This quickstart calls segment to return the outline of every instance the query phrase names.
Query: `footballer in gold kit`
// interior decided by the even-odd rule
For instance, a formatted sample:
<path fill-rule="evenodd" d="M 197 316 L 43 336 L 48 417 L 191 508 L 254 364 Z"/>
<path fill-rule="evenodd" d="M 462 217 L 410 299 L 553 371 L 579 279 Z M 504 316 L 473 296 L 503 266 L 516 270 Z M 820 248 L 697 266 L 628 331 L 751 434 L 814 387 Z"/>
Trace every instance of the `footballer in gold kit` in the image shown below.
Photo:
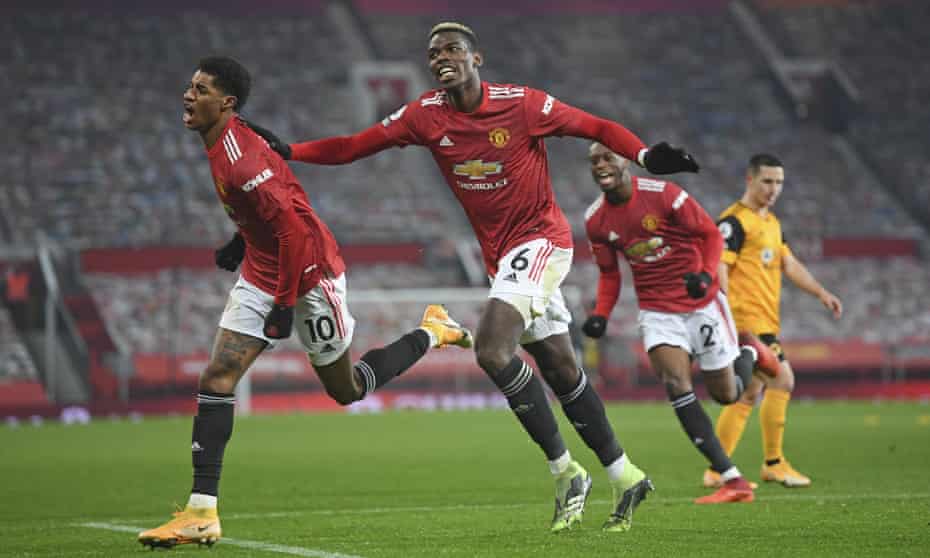
<path fill-rule="evenodd" d="M 774 378 L 760 379 L 758 374 L 736 403 L 723 408 L 716 426 L 716 433 L 725 451 L 731 455 L 738 443 L 754 405 L 761 395 L 760 418 L 764 456 L 761 474 L 762 481 L 777 482 L 787 487 L 807 487 L 812 480 L 793 468 L 783 454 L 783 438 L 788 404 L 794 387 L 794 373 L 779 343 L 781 282 L 783 274 L 805 292 L 817 297 L 836 320 L 842 315 L 842 302 L 822 286 L 792 252 L 784 239 L 779 220 L 771 210 L 782 190 L 784 179 L 784 166 L 775 156 L 757 153 L 748 162 L 745 195 L 721 214 L 718 224 L 726 245 L 720 262 L 719 273 L 721 288 L 726 291 L 738 331 L 754 333 L 778 355 L 782 369 Z M 707 487 L 720 486 L 719 475 L 707 469 L 702 482 Z"/>

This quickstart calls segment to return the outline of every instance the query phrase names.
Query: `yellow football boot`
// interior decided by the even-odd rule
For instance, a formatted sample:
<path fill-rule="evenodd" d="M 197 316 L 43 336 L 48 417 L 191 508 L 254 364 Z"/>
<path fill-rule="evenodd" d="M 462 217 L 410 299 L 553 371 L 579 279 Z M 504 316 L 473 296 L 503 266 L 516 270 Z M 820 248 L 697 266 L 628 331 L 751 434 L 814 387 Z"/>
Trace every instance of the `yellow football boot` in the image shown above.
<path fill-rule="evenodd" d="M 422 319 L 420 327 L 431 332 L 434 342 L 433 348 L 441 348 L 450 345 L 455 345 L 464 348 L 470 348 L 474 345 L 471 333 L 449 317 L 448 313 L 443 306 L 434 304 L 427 306 Z"/>
<path fill-rule="evenodd" d="M 761 469 L 761 480 L 768 482 L 777 482 L 788 488 L 807 487 L 811 486 L 811 479 L 796 470 L 783 458 L 779 463 L 769 466 L 764 464 Z"/>
<path fill-rule="evenodd" d="M 153 549 L 157 547 L 171 548 L 180 544 L 196 543 L 200 545 L 211 546 L 221 538 L 221 527 L 216 508 L 193 508 L 189 506 L 184 509 L 174 512 L 174 518 L 166 523 L 153 529 L 141 532 L 137 537 L 140 543 Z"/>

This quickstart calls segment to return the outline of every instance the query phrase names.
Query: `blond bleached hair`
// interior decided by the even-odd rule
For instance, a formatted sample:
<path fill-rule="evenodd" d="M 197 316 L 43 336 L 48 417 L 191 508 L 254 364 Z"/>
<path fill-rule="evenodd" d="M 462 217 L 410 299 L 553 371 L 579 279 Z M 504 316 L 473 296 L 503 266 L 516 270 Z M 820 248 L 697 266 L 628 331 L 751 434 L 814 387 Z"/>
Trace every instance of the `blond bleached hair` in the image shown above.
<path fill-rule="evenodd" d="M 432 27 L 428 35 L 428 39 L 432 39 L 433 36 L 441 32 L 457 32 L 465 35 L 469 42 L 472 49 L 476 49 L 478 44 L 477 37 L 473 30 L 468 26 L 462 23 L 447 21 L 449 22 L 440 22 Z"/>

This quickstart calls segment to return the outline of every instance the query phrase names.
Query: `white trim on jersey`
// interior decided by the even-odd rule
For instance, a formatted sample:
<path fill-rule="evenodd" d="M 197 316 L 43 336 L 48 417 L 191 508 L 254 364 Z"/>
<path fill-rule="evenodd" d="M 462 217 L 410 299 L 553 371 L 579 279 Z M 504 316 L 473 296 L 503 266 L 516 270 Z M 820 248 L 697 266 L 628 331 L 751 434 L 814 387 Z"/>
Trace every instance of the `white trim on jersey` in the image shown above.
<path fill-rule="evenodd" d="M 604 199 L 604 195 L 600 195 L 585 211 L 584 216 L 584 220 L 588 221 L 598 209 L 602 206 Z"/>
<path fill-rule="evenodd" d="M 508 99 L 524 97 L 525 95 L 525 89 L 522 87 L 501 87 L 489 86 L 488 89 L 489 95 L 489 99 Z"/>
<path fill-rule="evenodd" d="M 689 195 L 686 191 L 682 190 L 673 202 L 672 207 L 673 210 L 678 210 L 684 203 L 689 196 Z"/>
<path fill-rule="evenodd" d="M 666 185 L 666 181 L 662 181 L 645 178 L 639 178 L 637 182 L 637 189 L 645 191 L 659 192 L 663 192 Z"/>
<path fill-rule="evenodd" d="M 333 314 L 335 318 L 337 328 L 340 338 L 346 338 L 346 330 L 342 315 L 341 305 L 336 286 L 330 278 L 325 277 L 320 280 L 319 285 L 327 301 L 333 309 Z"/>
<path fill-rule="evenodd" d="M 431 105 L 443 105 L 446 101 L 446 93 L 443 91 L 438 91 L 433 96 L 421 100 L 421 106 L 425 107 Z"/>
<path fill-rule="evenodd" d="M 222 141 L 230 164 L 233 164 L 242 157 L 242 153 L 235 138 L 231 129 L 230 128 L 224 136 Z"/>

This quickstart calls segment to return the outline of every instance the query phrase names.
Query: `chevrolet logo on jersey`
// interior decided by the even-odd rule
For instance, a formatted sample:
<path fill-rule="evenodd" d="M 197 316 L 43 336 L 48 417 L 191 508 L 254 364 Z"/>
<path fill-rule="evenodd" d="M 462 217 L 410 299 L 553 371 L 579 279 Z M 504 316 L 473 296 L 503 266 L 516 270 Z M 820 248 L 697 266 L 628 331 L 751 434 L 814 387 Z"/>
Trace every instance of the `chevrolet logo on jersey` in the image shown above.
<path fill-rule="evenodd" d="M 653 237 L 647 240 L 637 242 L 630 246 L 625 251 L 626 255 L 631 258 L 641 258 L 663 246 L 664 242 L 661 237 Z"/>
<path fill-rule="evenodd" d="M 479 180 L 493 174 L 501 174 L 503 166 L 500 162 L 490 162 L 486 163 L 480 160 L 470 160 L 463 163 L 454 165 L 454 174 L 461 176 L 465 176 L 472 180 Z"/>

